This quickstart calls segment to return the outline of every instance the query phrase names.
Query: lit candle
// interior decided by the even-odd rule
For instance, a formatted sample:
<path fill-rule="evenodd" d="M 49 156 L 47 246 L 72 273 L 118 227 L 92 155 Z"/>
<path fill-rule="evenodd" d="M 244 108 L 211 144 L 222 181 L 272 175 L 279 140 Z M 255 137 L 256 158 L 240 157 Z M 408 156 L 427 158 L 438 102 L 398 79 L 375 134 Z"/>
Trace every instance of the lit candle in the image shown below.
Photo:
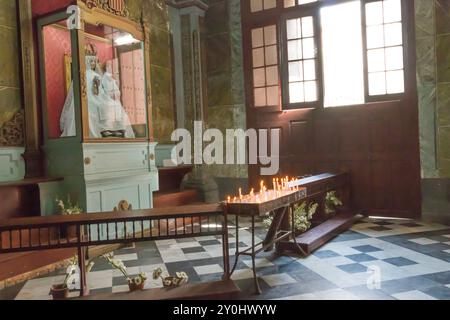
<path fill-rule="evenodd" d="M 231 197 L 229 195 L 227 200 L 229 204 L 230 202 L 231 204 Z"/>
<path fill-rule="evenodd" d="M 239 188 L 239 197 L 241 201 L 243 199 L 242 188 Z"/>

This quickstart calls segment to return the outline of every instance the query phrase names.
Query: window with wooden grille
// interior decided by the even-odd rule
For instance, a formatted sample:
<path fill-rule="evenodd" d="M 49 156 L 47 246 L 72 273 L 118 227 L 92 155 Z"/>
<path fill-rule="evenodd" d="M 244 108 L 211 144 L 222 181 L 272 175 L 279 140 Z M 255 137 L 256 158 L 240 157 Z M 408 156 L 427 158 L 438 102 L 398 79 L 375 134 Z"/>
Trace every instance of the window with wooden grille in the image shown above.
<path fill-rule="evenodd" d="M 404 10 L 410 5 L 404 0 L 346 0 L 340 1 L 318 0 L 289 0 L 275 1 L 253 0 L 243 6 L 244 14 L 244 30 L 250 33 L 250 46 L 244 43 L 245 50 L 251 50 L 251 77 L 253 81 L 253 107 L 276 107 L 280 110 L 285 109 L 331 107 L 362 105 L 369 102 L 401 99 L 407 88 L 406 81 L 406 61 L 408 49 L 404 47 L 407 29 Z"/>

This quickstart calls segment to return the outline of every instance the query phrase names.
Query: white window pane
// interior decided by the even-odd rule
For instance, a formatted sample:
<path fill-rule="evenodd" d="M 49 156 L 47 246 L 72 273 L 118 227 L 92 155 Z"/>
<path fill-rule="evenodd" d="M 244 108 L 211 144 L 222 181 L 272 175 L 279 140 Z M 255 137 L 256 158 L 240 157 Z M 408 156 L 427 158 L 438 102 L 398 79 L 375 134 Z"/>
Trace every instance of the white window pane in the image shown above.
<path fill-rule="evenodd" d="M 252 46 L 253 48 L 258 47 L 262 47 L 264 44 L 263 28 L 252 29 Z"/>
<path fill-rule="evenodd" d="M 288 41 L 288 57 L 289 61 L 302 59 L 303 58 L 302 51 L 302 41 L 300 40 L 290 40 L 292 41 Z"/>
<path fill-rule="evenodd" d="M 386 94 L 386 76 L 385 72 L 380 72 L 378 73 L 369 73 L 369 95 L 382 95 Z"/>
<path fill-rule="evenodd" d="M 366 25 L 371 26 L 384 23 L 383 22 L 383 3 L 382 1 L 379 1 L 375 2 L 371 2 L 366 4 Z"/>
<path fill-rule="evenodd" d="M 289 93 L 290 103 L 300 103 L 305 101 L 304 98 L 304 89 L 303 82 L 298 82 L 294 83 L 290 83 L 289 88 Z"/>
<path fill-rule="evenodd" d="M 267 46 L 277 44 L 276 26 L 269 26 L 264 28 L 264 44 Z"/>
<path fill-rule="evenodd" d="M 323 77 L 324 81 L 324 103 L 325 107 L 333 107 L 364 103 L 365 95 L 364 85 L 363 42 L 361 35 L 362 31 L 361 26 L 361 13 L 359 1 L 355 1 L 326 7 L 321 10 L 323 65 L 324 71 Z"/>
<path fill-rule="evenodd" d="M 256 107 L 266 106 L 267 105 L 266 98 L 266 89 L 264 88 L 258 88 L 254 90 L 254 94 L 255 104 Z"/>
<path fill-rule="evenodd" d="M 316 79 L 316 75 L 315 60 L 305 60 L 304 63 L 304 80 L 314 80 Z"/>
<path fill-rule="evenodd" d="M 250 4 L 251 8 L 251 13 L 261 11 L 263 10 L 263 4 L 262 0 L 251 0 Z"/>
<path fill-rule="evenodd" d="M 385 71 L 385 49 L 376 49 L 374 50 L 369 50 L 368 53 L 368 68 L 369 72 Z"/>
<path fill-rule="evenodd" d="M 278 86 L 272 86 L 274 87 L 269 87 L 266 89 L 267 95 L 267 105 L 270 106 L 277 106 L 279 103 L 279 90 Z"/>
<path fill-rule="evenodd" d="M 318 1 L 316 0 L 298 0 L 298 4 L 301 5 L 314 2 Z"/>
<path fill-rule="evenodd" d="M 266 10 L 271 9 L 276 7 L 276 0 L 264 0 L 264 10 Z"/>
<path fill-rule="evenodd" d="M 289 62 L 289 82 L 296 82 L 303 81 L 303 65 L 302 61 L 298 61 L 296 62 Z"/>
<path fill-rule="evenodd" d="M 258 69 L 254 69 L 253 73 L 254 81 L 254 87 L 262 87 L 266 85 L 266 77 L 265 68 L 260 68 Z"/>
<path fill-rule="evenodd" d="M 375 48 L 379 48 L 384 46 L 384 28 L 383 25 L 369 27 L 367 27 L 367 48 L 370 49 Z"/>
<path fill-rule="evenodd" d="M 278 57 L 277 50 L 277 46 L 271 46 L 265 48 L 265 55 L 266 59 L 265 64 L 268 65 L 273 65 L 278 63 Z"/>
<path fill-rule="evenodd" d="M 314 58 L 315 56 L 315 49 L 314 38 L 307 38 L 302 40 L 303 52 L 303 58 L 306 59 Z"/>
<path fill-rule="evenodd" d="M 378 25 L 383 23 L 383 5 L 381 1 L 376 2 L 366 3 L 366 25 L 369 26 L 374 25 Z"/>
<path fill-rule="evenodd" d="M 317 85 L 315 81 L 309 81 L 304 83 L 305 96 L 305 100 L 306 102 L 310 102 L 317 101 Z"/>
<path fill-rule="evenodd" d="M 266 68 L 266 82 L 268 86 L 278 85 L 279 81 L 278 68 L 277 66 L 272 66 L 274 67 L 270 67 Z"/>
<path fill-rule="evenodd" d="M 288 40 L 301 38 L 301 20 L 299 19 L 290 19 L 292 20 L 287 20 L 287 36 Z"/>
<path fill-rule="evenodd" d="M 253 67 L 260 67 L 265 65 L 264 60 L 264 48 L 253 49 Z"/>
<path fill-rule="evenodd" d="M 284 7 L 286 8 L 291 7 L 296 5 L 296 0 L 284 0 Z"/>
<path fill-rule="evenodd" d="M 400 45 L 403 43 L 402 38 L 402 24 L 400 23 L 392 23 L 394 24 L 389 24 L 385 25 L 385 45 L 387 46 L 391 46 Z"/>
<path fill-rule="evenodd" d="M 405 71 L 402 70 L 398 71 L 391 71 L 386 73 L 387 92 L 388 94 L 403 93 L 404 91 L 404 72 Z"/>
<path fill-rule="evenodd" d="M 401 7 L 401 1 L 399 0 L 385 0 L 384 3 L 384 22 L 387 23 L 400 21 L 402 20 Z"/>
<path fill-rule="evenodd" d="M 306 17 L 302 18 L 302 37 L 312 37 L 314 36 L 314 32 L 313 19 L 312 17 Z"/>
<path fill-rule="evenodd" d="M 403 46 L 398 46 L 400 47 L 396 47 L 386 48 L 386 69 L 389 70 L 394 70 L 403 69 L 404 65 L 403 60 Z"/>

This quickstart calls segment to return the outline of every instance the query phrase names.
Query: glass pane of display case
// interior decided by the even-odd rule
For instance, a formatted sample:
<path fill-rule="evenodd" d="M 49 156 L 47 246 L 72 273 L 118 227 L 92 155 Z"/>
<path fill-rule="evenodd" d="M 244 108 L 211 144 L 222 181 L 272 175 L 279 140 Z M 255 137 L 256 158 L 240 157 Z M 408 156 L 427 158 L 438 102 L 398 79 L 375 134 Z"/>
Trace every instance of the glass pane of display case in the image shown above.
<path fill-rule="evenodd" d="M 73 94 L 68 93 L 73 92 L 72 83 L 72 73 L 71 69 L 72 51 L 71 33 L 67 28 L 66 19 L 46 26 L 42 27 L 42 50 L 43 54 L 42 61 L 42 66 L 44 71 L 45 89 L 43 93 L 46 101 L 47 131 L 47 135 L 49 139 L 53 139 L 61 137 L 69 137 L 76 136 L 76 131 L 74 111 L 74 99 Z"/>
<path fill-rule="evenodd" d="M 85 24 L 85 55 L 87 107 L 89 134 L 89 139 L 131 139 L 147 137 L 147 123 L 145 77 L 144 50 L 142 41 L 136 40 L 131 34 L 105 25 L 98 25 Z"/>

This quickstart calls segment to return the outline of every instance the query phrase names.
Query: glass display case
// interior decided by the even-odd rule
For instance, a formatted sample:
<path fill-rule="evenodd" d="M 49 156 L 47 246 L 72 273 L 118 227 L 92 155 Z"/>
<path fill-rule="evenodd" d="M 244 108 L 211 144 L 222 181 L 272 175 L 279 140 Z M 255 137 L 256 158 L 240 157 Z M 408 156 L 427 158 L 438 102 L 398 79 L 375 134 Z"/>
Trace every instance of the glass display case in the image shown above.
<path fill-rule="evenodd" d="M 116 141 L 145 140 L 149 137 L 146 77 L 146 64 L 144 60 L 144 35 L 140 26 L 130 21 L 118 23 L 107 16 L 83 14 L 81 29 L 69 28 L 68 19 L 65 13 L 51 15 L 39 20 L 39 40 L 41 56 L 41 77 L 42 99 L 45 138 L 50 140 L 74 137 L 82 137 L 83 141 L 101 142 L 105 141 L 112 142 Z"/>
<path fill-rule="evenodd" d="M 73 14 L 66 13 L 66 8 L 60 7 L 58 12 L 45 12 L 44 1 L 36 0 L 34 4 L 42 9 L 36 17 L 36 30 L 39 52 L 41 100 L 43 137 L 44 169 L 47 176 L 61 178 L 61 182 L 51 191 L 45 191 L 48 199 L 45 210 L 46 214 L 55 214 L 54 199 L 71 199 L 88 213 L 111 212 L 122 203 L 127 203 L 134 209 L 150 209 L 153 205 L 153 193 L 159 189 L 158 172 L 155 161 L 155 148 L 157 143 L 153 139 L 151 121 L 150 53 L 149 28 L 145 21 L 137 21 L 128 14 L 127 2 L 120 0 L 109 1 L 73 0 L 62 0 L 58 2 L 70 5 L 77 4 L 79 23 L 74 24 Z M 103 235 L 106 231 L 100 230 Z"/>

